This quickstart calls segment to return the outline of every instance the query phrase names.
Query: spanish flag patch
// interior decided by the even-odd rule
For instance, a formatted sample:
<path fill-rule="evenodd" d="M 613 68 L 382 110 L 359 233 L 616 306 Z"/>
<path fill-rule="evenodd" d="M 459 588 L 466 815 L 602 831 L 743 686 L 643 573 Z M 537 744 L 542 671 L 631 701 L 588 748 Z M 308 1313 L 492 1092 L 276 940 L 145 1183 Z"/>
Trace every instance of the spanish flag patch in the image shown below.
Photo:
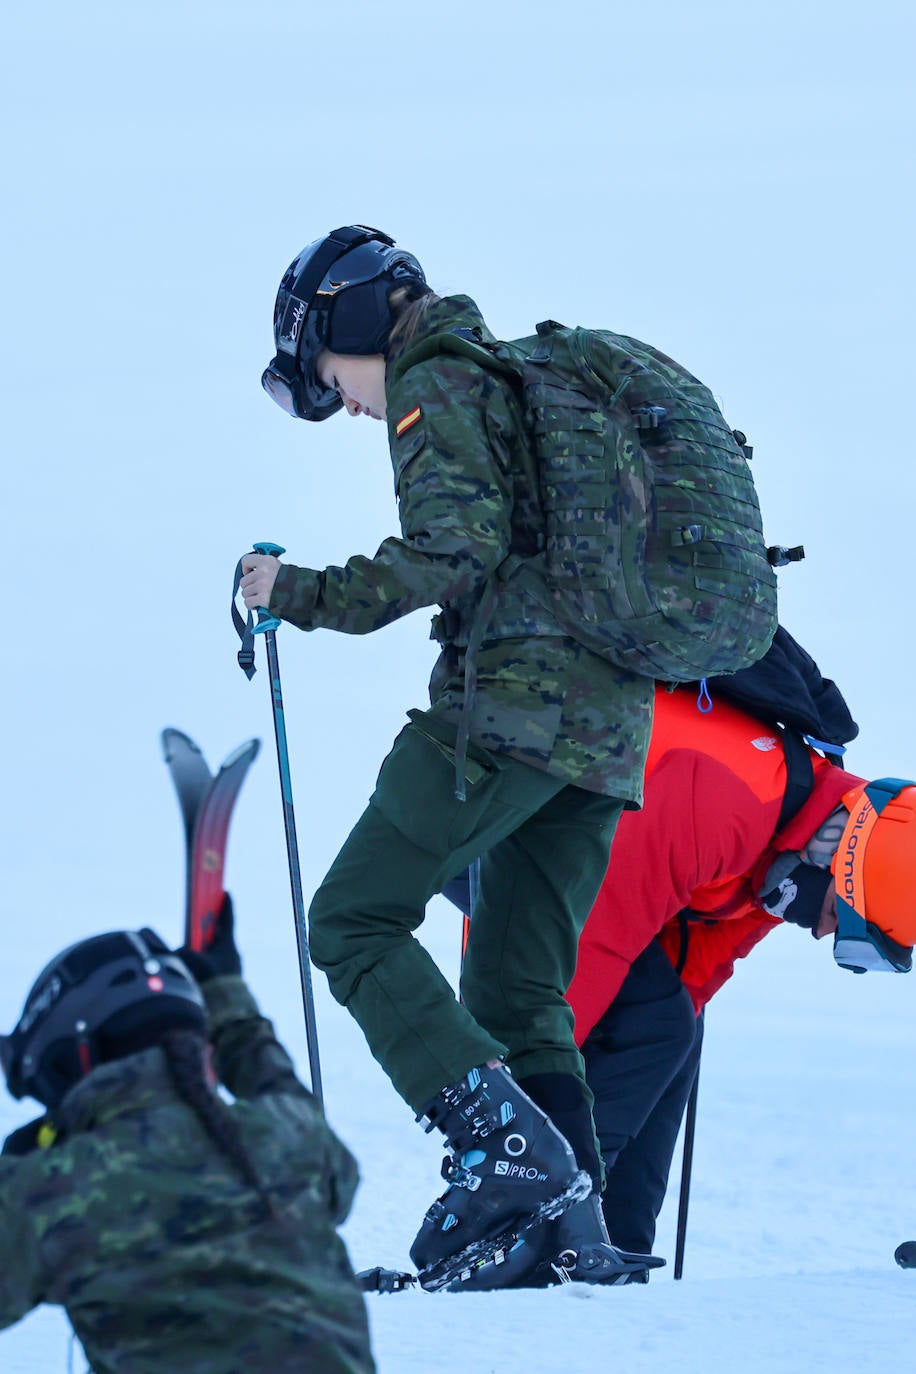
<path fill-rule="evenodd" d="M 396 432 L 397 438 L 401 436 L 421 418 L 421 407 L 417 406 L 399 420 L 396 426 Z"/>

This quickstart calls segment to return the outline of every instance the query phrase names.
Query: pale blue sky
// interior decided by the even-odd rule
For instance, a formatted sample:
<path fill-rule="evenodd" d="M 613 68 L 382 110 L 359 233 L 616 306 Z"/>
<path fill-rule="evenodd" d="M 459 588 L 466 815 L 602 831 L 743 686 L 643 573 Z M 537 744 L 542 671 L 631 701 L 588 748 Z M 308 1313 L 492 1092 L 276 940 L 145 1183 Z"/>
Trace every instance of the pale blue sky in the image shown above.
<path fill-rule="evenodd" d="M 475 295 L 497 334 L 523 334 L 545 316 L 628 331 L 668 350 L 707 381 L 756 447 L 755 469 L 771 542 L 806 543 L 808 562 L 781 574 L 783 618 L 846 690 L 864 730 L 851 764 L 864 772 L 916 775 L 910 716 L 913 469 L 910 436 L 912 261 L 912 7 L 902 4 L 582 4 L 348 5 L 190 3 L 50 4 L 6 17 L 0 80 L 6 192 L 2 229 L 4 514 L 8 559 L 3 921 L 37 923 L 21 974 L 59 940 L 45 918 L 63 905 L 68 932 L 96 929 L 100 920 L 176 922 L 180 877 L 177 816 L 158 753 L 158 729 L 172 723 L 196 735 L 214 762 L 250 733 L 272 740 L 265 675 L 248 685 L 236 667 L 227 600 L 236 557 L 257 538 L 285 544 L 293 561 L 319 566 L 371 551 L 397 525 L 383 428 L 365 419 L 308 426 L 288 420 L 260 391 L 277 281 L 303 243 L 342 222 L 381 225 L 418 254 L 437 289 Z M 422 613 L 367 640 L 283 630 L 280 641 L 307 895 L 360 810 L 406 707 L 423 703 L 432 654 Z M 262 864 L 236 858 L 229 878 L 245 894 L 286 910 L 286 873 L 273 764 L 268 752 L 246 789 L 241 823 Z M 286 948 L 286 926 L 264 938 Z"/>

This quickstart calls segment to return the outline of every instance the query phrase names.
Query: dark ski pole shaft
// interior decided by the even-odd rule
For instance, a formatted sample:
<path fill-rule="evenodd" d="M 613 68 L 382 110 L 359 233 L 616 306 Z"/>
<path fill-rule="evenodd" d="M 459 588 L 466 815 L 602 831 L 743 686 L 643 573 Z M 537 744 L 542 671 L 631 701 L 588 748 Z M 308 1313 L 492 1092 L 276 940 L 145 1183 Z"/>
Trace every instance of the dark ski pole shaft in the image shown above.
<path fill-rule="evenodd" d="M 296 932 L 297 950 L 305 1019 L 312 1090 L 323 1106 L 323 1093 L 319 1057 L 306 916 L 302 888 L 285 723 L 275 629 L 264 630 L 270 680 L 286 843 Z"/>
<path fill-rule="evenodd" d="M 479 899 L 480 885 L 480 859 L 479 857 L 470 864 L 468 871 L 469 887 L 469 911 L 463 915 L 459 971 L 463 970 L 464 959 L 472 918 Z"/>
<path fill-rule="evenodd" d="M 694 1143 L 697 1109 L 700 1063 L 698 1058 L 696 1071 L 687 1104 L 678 1212 L 674 1269 L 674 1279 L 679 1281 L 682 1277 Z"/>
<path fill-rule="evenodd" d="M 263 609 L 258 608 L 258 625 L 251 627 L 251 634 L 264 634 L 270 681 L 271 696 L 294 919 L 312 1091 L 323 1107 L 323 1097 L 306 915 L 303 896 L 292 792 L 291 777 L 276 637 L 276 630 L 281 622 Z M 268 543 L 253 544 L 255 553 L 278 556 L 286 550 L 279 546 Z M 244 646 L 238 657 L 242 667 L 248 673 L 242 658 L 245 647 L 245 637 L 240 635 Z M 240 570 L 240 565 L 235 579 L 237 592 Z M 252 650 L 251 663 L 250 677 L 254 672 Z M 234 620 L 237 614 L 233 597 Z"/>

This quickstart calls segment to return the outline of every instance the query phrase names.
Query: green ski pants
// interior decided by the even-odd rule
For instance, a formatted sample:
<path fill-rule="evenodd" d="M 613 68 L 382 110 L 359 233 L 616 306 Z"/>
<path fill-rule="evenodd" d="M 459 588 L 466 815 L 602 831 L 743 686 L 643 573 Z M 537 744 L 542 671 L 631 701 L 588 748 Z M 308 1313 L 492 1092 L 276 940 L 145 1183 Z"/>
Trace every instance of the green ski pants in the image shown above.
<path fill-rule="evenodd" d="M 412 1109 L 419 1114 L 442 1088 L 460 1079 L 471 1067 L 504 1056 L 517 1078 L 544 1072 L 574 1073 L 584 1084 L 584 1064 L 573 1038 L 573 1016 L 564 995 L 575 969 L 578 938 L 606 870 L 610 847 L 622 802 L 576 787 L 520 761 L 470 746 L 466 763 L 467 799 L 455 799 L 454 729 L 425 713 L 414 711 L 380 770 L 375 792 L 312 901 L 309 917 L 313 962 L 328 975 L 332 994 L 359 1022 L 373 1054 Z M 411 934 L 423 921 L 428 900 L 480 855 L 482 881 L 466 950 L 461 985 L 463 1006 L 425 949 Z"/>

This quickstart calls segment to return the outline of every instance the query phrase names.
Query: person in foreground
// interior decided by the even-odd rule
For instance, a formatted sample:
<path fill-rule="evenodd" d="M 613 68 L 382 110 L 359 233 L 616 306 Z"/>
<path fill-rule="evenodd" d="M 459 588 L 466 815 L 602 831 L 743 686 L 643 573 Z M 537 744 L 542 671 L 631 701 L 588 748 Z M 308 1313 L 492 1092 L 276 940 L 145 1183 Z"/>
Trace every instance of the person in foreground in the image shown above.
<path fill-rule="evenodd" d="M 35 1097 L 47 1113 L 7 1138 L 0 1161 L 0 1326 L 10 1326 L 42 1302 L 63 1306 L 96 1374 L 235 1374 L 239 1370 L 332 1374 L 374 1374 L 365 1307 L 337 1229 L 348 1214 L 359 1179 L 355 1160 L 331 1130 L 243 981 L 228 895 L 220 912 L 215 940 L 205 954 L 183 950 L 174 955 L 152 930 L 115 931 L 80 941 L 56 956 L 36 979 L 16 1028 L 0 1042 L 4 1072 L 13 1097 Z M 236 1097 L 230 1105 L 217 1093 L 217 1076 Z"/>
<path fill-rule="evenodd" d="M 341 409 L 387 423 L 402 537 L 386 539 L 373 558 L 353 557 L 343 567 L 301 568 L 255 552 L 241 558 L 243 601 L 306 630 L 370 633 L 423 606 L 441 606 L 433 628 L 442 650 L 430 684 L 431 710 L 414 710 L 381 769 L 375 792 L 315 896 L 309 914 L 311 955 L 366 1035 L 371 1051 L 427 1129 L 440 1128 L 453 1155 L 444 1170 L 450 1187 L 429 1209 L 410 1252 L 425 1288 L 441 1287 L 503 1245 L 506 1237 L 558 1215 L 555 1234 L 575 1278 L 608 1283 L 658 1262 L 611 1246 L 599 1202 L 601 1168 L 582 1062 L 564 993 L 574 971 L 578 937 L 606 870 L 611 840 L 622 809 L 639 805 L 654 690 L 652 678 L 590 650 L 530 589 L 537 581 L 506 572 L 544 547 L 545 516 L 534 436 L 547 428 L 551 462 L 585 477 L 607 469 L 619 528 L 597 519 L 578 537 L 579 505 L 557 511 L 557 522 L 572 521 L 570 548 L 638 537 L 644 517 L 635 508 L 645 483 L 626 468 L 642 452 L 638 438 L 620 459 L 615 427 L 596 419 L 597 403 L 535 371 L 533 413 L 523 412 L 512 367 L 497 352 L 542 357 L 544 338 L 497 346 L 473 300 L 432 294 L 418 262 L 380 231 L 349 225 L 307 246 L 282 279 L 275 312 L 276 356 L 263 376 L 266 390 L 292 417 L 321 422 Z M 724 554 L 715 550 L 715 605 L 706 605 L 711 635 L 735 615 L 755 614 L 761 653 L 771 637 L 772 572 L 764 556 L 753 487 L 739 442 L 715 415 L 718 487 L 739 493 L 741 588 L 732 604 Z M 480 896 L 465 959 L 461 1003 L 414 935 L 431 896 L 481 854 Z M 705 403 L 673 437 L 661 406 L 642 405 L 626 424 L 660 425 L 659 442 L 670 453 L 707 455 L 689 439 L 713 412 Z M 704 527 L 697 522 L 677 532 L 679 564 L 691 567 Z M 657 366 L 675 371 L 689 389 L 701 384 L 654 352 Z M 630 358 L 631 372 L 648 375 L 652 368 Z M 562 326 L 544 325 L 553 340 Z"/>
<path fill-rule="evenodd" d="M 584 1056 L 606 1176 L 602 1204 L 612 1242 L 621 1246 L 651 1250 L 680 1124 L 697 1071 L 703 1034 L 703 1007 L 762 938 L 782 923 L 795 924 L 819 939 L 832 936 L 837 965 L 853 971 L 909 972 L 916 933 L 916 783 L 896 777 L 867 781 L 835 763 L 858 731 L 832 681 L 781 630 L 772 658 L 790 690 L 788 709 L 800 709 L 807 695 L 809 718 L 823 722 L 815 745 L 712 691 L 712 710 L 698 711 L 697 689 L 658 690 L 642 812 L 624 815 L 615 837 L 608 870 L 580 941 L 577 969 L 568 991 Z M 474 1277 L 474 1288 L 542 1285 L 562 1280 L 547 1238 L 517 1246 L 504 1264 L 487 1266 Z M 468 909 L 467 889 L 458 882 L 445 892 L 463 911 Z M 749 679 L 768 663 L 769 656 L 746 672 Z"/>

